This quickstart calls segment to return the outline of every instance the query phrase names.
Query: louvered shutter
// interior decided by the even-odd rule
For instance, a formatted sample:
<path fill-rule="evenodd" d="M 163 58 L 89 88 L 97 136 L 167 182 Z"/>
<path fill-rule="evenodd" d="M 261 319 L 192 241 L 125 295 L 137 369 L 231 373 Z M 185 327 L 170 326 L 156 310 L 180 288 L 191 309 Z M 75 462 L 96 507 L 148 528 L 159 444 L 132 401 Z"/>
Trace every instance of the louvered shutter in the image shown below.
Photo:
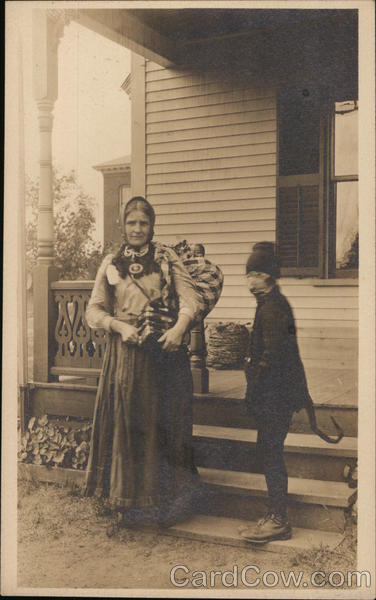
<path fill-rule="evenodd" d="M 282 269 L 293 274 L 316 274 L 319 266 L 319 185 L 289 185 L 285 187 L 280 183 L 278 199 L 278 246 Z"/>

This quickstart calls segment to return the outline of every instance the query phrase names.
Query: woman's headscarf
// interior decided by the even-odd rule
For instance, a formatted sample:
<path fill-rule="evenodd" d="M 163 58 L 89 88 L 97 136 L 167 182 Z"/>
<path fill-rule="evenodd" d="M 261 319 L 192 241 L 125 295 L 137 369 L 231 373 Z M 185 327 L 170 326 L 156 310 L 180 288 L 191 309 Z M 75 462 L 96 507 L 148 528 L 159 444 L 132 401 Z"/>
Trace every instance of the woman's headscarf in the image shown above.
<path fill-rule="evenodd" d="M 124 242 L 115 256 L 112 261 L 118 270 L 122 278 L 125 278 L 129 270 L 129 266 L 134 260 L 123 255 L 128 242 L 125 231 L 125 223 L 127 218 L 130 213 L 136 210 L 140 210 L 149 218 L 150 224 L 150 230 L 147 242 L 150 243 L 154 235 L 155 213 L 154 209 L 150 203 L 142 196 L 134 196 L 127 202 L 122 211 L 121 216 L 121 224 L 124 240 Z M 154 245 L 150 244 L 149 252 L 145 255 L 137 259 L 137 262 L 141 263 L 146 274 L 156 271 L 160 268 L 154 263 Z"/>
<path fill-rule="evenodd" d="M 127 202 L 122 210 L 121 219 L 120 221 L 124 238 L 127 244 L 125 229 L 125 224 L 126 220 L 130 213 L 136 210 L 142 211 L 149 219 L 150 223 L 150 231 L 148 241 L 149 243 L 152 239 L 154 234 L 155 214 L 154 208 L 152 206 L 143 196 L 134 196 Z"/>

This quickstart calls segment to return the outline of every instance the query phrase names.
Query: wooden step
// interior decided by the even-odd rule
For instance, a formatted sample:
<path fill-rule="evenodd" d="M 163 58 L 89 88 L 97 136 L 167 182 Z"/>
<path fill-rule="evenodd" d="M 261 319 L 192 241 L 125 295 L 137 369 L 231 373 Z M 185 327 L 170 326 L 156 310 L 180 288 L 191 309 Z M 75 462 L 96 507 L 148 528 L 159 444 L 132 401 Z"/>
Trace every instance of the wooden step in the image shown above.
<path fill-rule="evenodd" d="M 179 524 L 164 531 L 165 534 L 190 539 L 237 547 L 249 548 L 251 552 L 265 551 L 277 553 L 292 553 L 310 550 L 314 547 L 327 546 L 332 550 L 340 543 L 344 536 L 341 533 L 294 527 L 291 540 L 278 541 L 274 541 L 261 545 L 256 545 L 245 541 L 240 535 L 239 531 L 244 528 L 254 526 L 256 522 L 242 519 L 214 516 L 199 514 Z"/>
<path fill-rule="evenodd" d="M 237 518 L 248 521 L 257 519 L 265 515 L 267 508 L 267 494 L 264 475 L 234 472 L 222 470 L 199 468 L 200 475 L 204 492 L 198 512 L 217 517 L 227 517 L 231 518 L 236 514 Z M 356 491 L 350 489 L 344 484 L 336 482 L 329 482 L 289 478 L 289 518 L 293 527 L 340 533 L 344 531 L 345 517 L 345 511 L 355 499 Z M 52 468 L 30 464 L 18 463 L 18 476 L 23 479 L 40 481 L 66 485 L 75 485 L 83 487 L 85 479 L 85 472 L 72 469 Z"/>
<path fill-rule="evenodd" d="M 289 433 L 285 442 L 285 463 L 290 476 L 308 479 L 314 479 L 330 481 L 344 481 L 343 471 L 346 464 L 353 464 L 357 455 L 357 438 L 351 437 L 345 437 L 337 444 L 329 444 L 325 442 L 316 435 Z M 239 471 L 256 472 L 262 472 L 262 466 L 256 463 L 256 449 L 257 431 L 253 429 L 211 426 L 207 425 L 193 425 L 195 462 L 198 466 Z"/>
<path fill-rule="evenodd" d="M 343 532 L 345 524 L 345 512 L 356 498 L 356 491 L 350 489 L 346 483 L 289 477 L 288 504 L 290 521 L 293 526 L 319 530 Z M 204 468 L 199 468 L 200 476 L 206 490 L 203 498 L 200 512 L 213 515 L 231 517 L 235 514 L 238 518 L 249 519 L 257 519 L 263 516 L 267 510 L 267 490 L 264 475 L 256 473 L 250 473 Z"/>
<path fill-rule="evenodd" d="M 200 425 L 208 425 L 228 427 L 256 428 L 255 420 L 247 414 L 244 399 L 226 397 L 209 394 L 195 394 L 193 410 L 194 419 L 194 423 Z M 315 404 L 316 416 L 319 427 L 329 434 L 336 434 L 330 417 L 333 416 L 342 427 L 347 437 L 356 437 L 358 426 L 358 410 L 356 405 L 350 405 L 338 403 L 338 404 L 327 405 L 325 404 Z M 294 413 L 290 427 L 290 431 L 296 433 L 308 433 L 311 431 L 308 418 L 306 411 L 304 409 Z"/>

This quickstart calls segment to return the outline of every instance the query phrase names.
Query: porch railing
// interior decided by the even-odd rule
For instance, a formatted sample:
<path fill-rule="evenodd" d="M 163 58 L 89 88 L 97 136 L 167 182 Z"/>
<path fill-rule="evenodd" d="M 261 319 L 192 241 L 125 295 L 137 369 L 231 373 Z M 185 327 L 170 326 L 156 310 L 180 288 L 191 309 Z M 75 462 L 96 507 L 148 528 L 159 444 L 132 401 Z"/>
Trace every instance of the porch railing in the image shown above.
<path fill-rule="evenodd" d="M 109 335 L 104 330 L 98 329 L 94 330 L 89 327 L 85 318 L 85 312 L 93 286 L 93 281 L 58 281 L 51 284 L 51 288 L 58 311 L 54 335 L 55 339 L 55 345 L 53 363 L 51 370 L 51 375 L 61 375 L 94 376 L 99 375 Z"/>
<path fill-rule="evenodd" d="M 50 378 L 55 379 L 61 376 L 71 376 L 82 377 L 95 380 L 99 376 L 108 338 L 108 333 L 100 329 L 93 330 L 88 326 L 85 316 L 86 309 L 94 283 L 93 281 L 52 281 L 50 285 L 50 293 L 52 294 L 56 310 L 55 317 L 49 326 L 54 326 L 54 334 L 49 338 L 54 340 L 53 347 L 49 348 L 50 358 Z M 208 373 L 205 360 L 206 349 L 203 323 L 191 331 L 190 340 L 190 358 L 195 391 L 203 393 L 208 392 Z M 37 354 L 33 361 L 38 361 Z M 43 322 L 38 325 L 43 326 Z"/>

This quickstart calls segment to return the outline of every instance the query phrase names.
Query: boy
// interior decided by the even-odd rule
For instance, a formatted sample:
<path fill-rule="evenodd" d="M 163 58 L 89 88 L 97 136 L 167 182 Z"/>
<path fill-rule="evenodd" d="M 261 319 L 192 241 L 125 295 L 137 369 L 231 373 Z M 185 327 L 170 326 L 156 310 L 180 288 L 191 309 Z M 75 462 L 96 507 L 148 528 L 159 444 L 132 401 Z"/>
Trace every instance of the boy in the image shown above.
<path fill-rule="evenodd" d="M 291 538 L 292 532 L 287 519 L 287 495 L 288 479 L 283 457 L 284 442 L 287 435 L 293 412 L 303 407 L 305 395 L 308 391 L 304 370 L 299 354 L 296 337 L 294 319 L 290 305 L 276 283 L 280 274 L 278 260 L 275 255 L 274 244 L 270 242 L 256 243 L 246 265 L 246 273 L 248 288 L 255 297 L 257 305 L 253 327 L 250 338 L 249 352 L 245 368 L 247 383 L 246 402 L 248 411 L 255 419 L 258 432 L 257 443 L 257 451 L 262 459 L 268 492 L 269 512 L 255 527 L 244 530 L 241 535 L 250 542 L 262 543 L 274 540 Z"/>

